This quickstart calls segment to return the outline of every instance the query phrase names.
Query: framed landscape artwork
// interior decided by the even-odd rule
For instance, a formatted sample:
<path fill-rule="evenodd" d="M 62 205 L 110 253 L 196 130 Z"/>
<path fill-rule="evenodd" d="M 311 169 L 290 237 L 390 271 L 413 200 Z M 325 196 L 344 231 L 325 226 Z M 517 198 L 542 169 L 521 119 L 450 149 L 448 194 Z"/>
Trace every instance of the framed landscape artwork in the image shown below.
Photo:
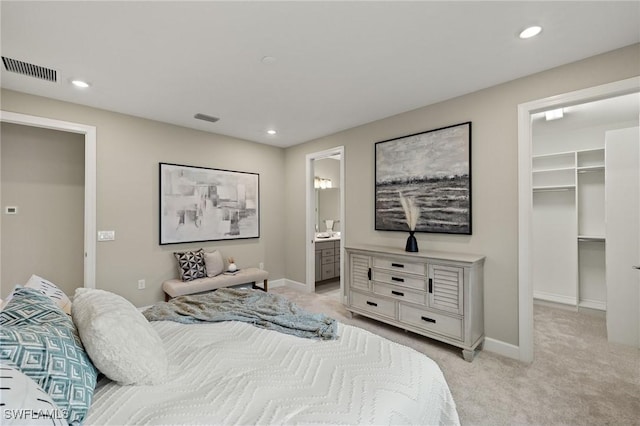
<path fill-rule="evenodd" d="M 416 227 L 416 232 L 467 234 L 472 234 L 471 195 L 471 121 L 455 125 L 380 142 L 375 144 L 375 229 L 390 231 L 409 231 L 401 201 L 401 196 L 409 200 L 418 207 L 420 214 Z"/>
<path fill-rule="evenodd" d="M 160 211 L 160 245 L 169 244 L 236 239 L 258 238 L 260 234 L 259 205 L 259 174 L 164 163 L 159 163 Z"/>

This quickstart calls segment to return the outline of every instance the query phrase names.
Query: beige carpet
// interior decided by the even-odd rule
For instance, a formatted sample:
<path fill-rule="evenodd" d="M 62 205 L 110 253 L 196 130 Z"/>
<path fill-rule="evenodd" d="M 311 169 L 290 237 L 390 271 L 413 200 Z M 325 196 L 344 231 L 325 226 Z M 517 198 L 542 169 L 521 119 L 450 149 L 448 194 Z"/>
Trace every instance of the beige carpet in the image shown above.
<path fill-rule="evenodd" d="M 482 350 L 471 364 L 463 360 L 457 348 L 359 316 L 350 317 L 333 292 L 310 294 L 284 287 L 271 290 L 287 297 L 310 311 L 326 313 L 341 322 L 363 328 L 423 353 L 437 362 L 442 369 L 451 389 L 463 425 L 640 425 L 640 351 L 620 345 L 610 344 L 606 341 L 605 323 L 603 316 L 538 305 L 534 308 L 535 361 L 529 365 Z"/>

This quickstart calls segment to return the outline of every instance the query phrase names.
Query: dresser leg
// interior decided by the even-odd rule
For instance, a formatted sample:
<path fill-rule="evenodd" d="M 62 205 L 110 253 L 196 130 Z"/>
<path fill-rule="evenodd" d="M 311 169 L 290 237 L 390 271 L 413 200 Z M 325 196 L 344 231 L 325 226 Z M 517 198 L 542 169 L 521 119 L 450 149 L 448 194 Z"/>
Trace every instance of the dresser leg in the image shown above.
<path fill-rule="evenodd" d="M 469 350 L 463 349 L 462 351 L 462 355 L 465 361 L 470 362 L 472 362 L 475 356 L 475 351 L 473 350 Z"/>

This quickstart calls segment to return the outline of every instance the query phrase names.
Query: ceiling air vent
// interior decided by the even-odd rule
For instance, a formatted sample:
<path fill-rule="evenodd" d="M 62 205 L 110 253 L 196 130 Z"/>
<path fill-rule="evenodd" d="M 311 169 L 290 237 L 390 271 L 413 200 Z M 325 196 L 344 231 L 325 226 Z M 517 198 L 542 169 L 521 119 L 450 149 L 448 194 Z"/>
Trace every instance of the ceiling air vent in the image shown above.
<path fill-rule="evenodd" d="M 36 78 L 42 79 L 53 82 L 57 82 L 57 74 L 56 70 L 25 62 L 2 56 L 2 60 L 6 70 L 9 71 Z"/>
<path fill-rule="evenodd" d="M 215 122 L 219 121 L 219 118 L 217 117 L 212 116 L 200 113 L 198 113 L 194 115 L 194 118 L 197 119 L 211 122 Z"/>

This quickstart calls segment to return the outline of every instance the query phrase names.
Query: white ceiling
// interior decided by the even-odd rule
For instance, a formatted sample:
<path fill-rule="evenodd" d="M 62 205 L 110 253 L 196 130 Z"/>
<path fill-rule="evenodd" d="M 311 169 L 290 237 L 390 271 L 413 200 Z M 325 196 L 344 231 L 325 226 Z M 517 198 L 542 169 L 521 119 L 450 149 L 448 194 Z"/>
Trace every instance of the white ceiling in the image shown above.
<path fill-rule="evenodd" d="M 290 146 L 624 46 L 640 42 L 640 2 L 585 1 L 543 2 L 324 1 L 142 2 L 104 2 L 1 1 L 1 55 L 58 70 L 57 84 L 1 70 L 1 87 L 277 146 Z M 516 33 L 532 23 L 543 26 L 542 35 L 530 40 L 519 40 Z M 70 78 L 85 78 L 92 86 L 84 92 L 69 85 Z M 193 119 L 196 112 L 221 117 L 216 124 Z M 264 56 L 276 58 L 274 63 L 262 63 Z M 270 137 L 265 130 L 275 128 L 279 134 Z"/>

